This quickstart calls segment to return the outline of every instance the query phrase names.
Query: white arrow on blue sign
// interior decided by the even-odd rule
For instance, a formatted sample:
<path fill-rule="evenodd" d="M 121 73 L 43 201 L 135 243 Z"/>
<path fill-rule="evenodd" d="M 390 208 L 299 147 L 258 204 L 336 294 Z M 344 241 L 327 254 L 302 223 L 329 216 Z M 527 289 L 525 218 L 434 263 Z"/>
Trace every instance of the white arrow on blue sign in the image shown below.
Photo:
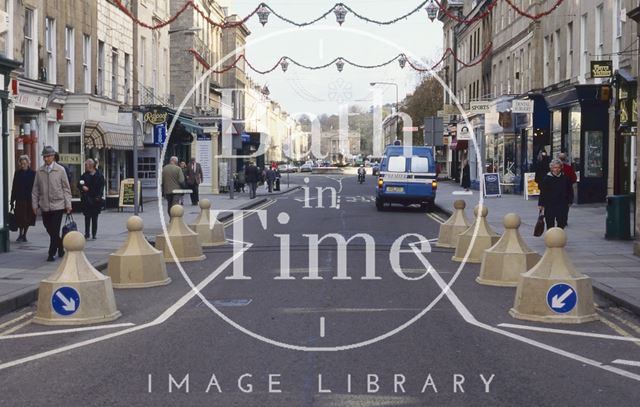
<path fill-rule="evenodd" d="M 577 294 L 575 289 L 570 285 L 563 283 L 559 283 L 552 286 L 548 291 L 546 300 L 549 307 L 556 313 L 566 313 L 571 311 L 577 305 Z"/>
<path fill-rule="evenodd" d="M 78 292 L 74 288 L 64 286 L 66 287 L 61 287 L 55 291 L 52 297 L 51 301 L 53 310 L 60 315 L 64 316 L 68 316 L 73 314 L 79 309 L 80 303 L 80 297 Z"/>

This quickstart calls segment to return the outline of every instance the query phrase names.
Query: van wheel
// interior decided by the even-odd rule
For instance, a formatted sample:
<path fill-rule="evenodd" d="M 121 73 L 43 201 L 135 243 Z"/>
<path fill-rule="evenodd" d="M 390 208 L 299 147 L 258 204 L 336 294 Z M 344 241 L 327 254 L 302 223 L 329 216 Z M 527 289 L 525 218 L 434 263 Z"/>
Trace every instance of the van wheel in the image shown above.
<path fill-rule="evenodd" d="M 378 211 L 383 211 L 384 209 L 384 203 L 380 198 L 376 198 L 375 204 Z"/>

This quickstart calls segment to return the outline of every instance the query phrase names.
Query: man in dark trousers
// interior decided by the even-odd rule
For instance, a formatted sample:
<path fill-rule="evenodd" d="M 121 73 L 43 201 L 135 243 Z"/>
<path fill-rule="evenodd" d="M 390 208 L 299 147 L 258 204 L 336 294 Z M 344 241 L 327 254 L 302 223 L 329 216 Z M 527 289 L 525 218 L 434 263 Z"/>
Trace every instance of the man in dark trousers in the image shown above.
<path fill-rule="evenodd" d="M 548 229 L 556 226 L 562 228 L 566 228 L 568 215 L 569 207 L 573 202 L 573 190 L 569 179 L 562 171 L 562 162 L 558 159 L 553 159 L 550 165 L 550 172 L 542 178 L 538 205 L 540 210 L 544 212 L 545 221 Z"/>
<path fill-rule="evenodd" d="M 276 178 L 276 174 L 272 168 L 268 168 L 266 172 L 266 179 L 268 192 L 271 193 L 273 190 L 274 183 Z"/>
<path fill-rule="evenodd" d="M 256 195 L 257 184 L 259 176 L 259 170 L 253 162 L 250 162 L 245 168 L 245 182 L 249 185 L 250 199 L 255 199 Z"/>
<path fill-rule="evenodd" d="M 172 206 L 178 204 L 178 201 L 181 195 L 173 192 L 175 190 L 180 190 L 185 181 L 183 170 L 178 165 L 178 158 L 174 156 L 170 158 L 169 163 L 162 168 L 162 187 L 163 193 L 167 201 L 169 215 Z"/>
<path fill-rule="evenodd" d="M 44 226 L 50 238 L 47 261 L 54 261 L 54 257 L 57 251 L 58 257 L 62 257 L 64 253 L 60 231 L 63 215 L 66 210 L 67 215 L 72 212 L 71 195 L 71 191 L 67 173 L 63 167 L 54 161 L 55 151 L 51 146 L 45 146 L 42 153 L 45 164 L 39 168 L 36 173 L 32 193 L 32 208 L 35 215 L 40 208 Z"/>
<path fill-rule="evenodd" d="M 191 158 L 190 162 L 187 167 L 187 176 L 186 180 L 188 189 L 192 189 L 192 193 L 190 194 L 191 200 L 192 205 L 197 205 L 199 201 L 199 186 L 202 182 L 203 176 L 201 165 L 197 162 L 195 158 Z"/>

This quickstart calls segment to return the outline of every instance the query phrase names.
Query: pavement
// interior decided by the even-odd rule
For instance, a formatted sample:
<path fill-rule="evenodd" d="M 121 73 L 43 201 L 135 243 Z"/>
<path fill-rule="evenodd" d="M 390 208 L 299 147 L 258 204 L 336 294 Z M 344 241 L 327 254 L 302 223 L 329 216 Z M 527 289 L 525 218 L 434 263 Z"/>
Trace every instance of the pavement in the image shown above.
<path fill-rule="evenodd" d="M 617 304 L 628 308 L 640 315 L 640 257 L 633 255 L 633 240 L 608 240 L 604 238 L 606 221 L 606 203 L 574 205 L 570 208 L 567 232 L 568 241 L 566 249 L 578 270 L 591 278 L 595 290 Z M 521 216 L 522 223 L 520 233 L 531 248 L 542 254 L 545 249 L 543 237 L 533 237 L 533 230 L 538 218 L 537 197 L 533 197 L 526 201 L 522 195 L 505 194 L 500 197 L 485 198 L 485 203 L 489 209 L 488 220 L 498 233 L 502 233 L 504 229 L 502 222 L 505 213 L 514 212 Z M 460 194 L 465 191 L 454 182 L 439 182 L 436 203 L 440 210 L 451 215 L 454 200 L 463 199 L 468 203 L 466 211 L 469 218 L 473 218 L 473 208 L 479 203 L 479 191 L 468 191 L 469 195 Z"/>
<path fill-rule="evenodd" d="M 45 261 L 49 240 L 40 218 L 38 218 L 35 226 L 29 229 L 26 243 L 16 243 L 18 232 L 11 232 L 11 252 L 0 254 L 0 316 L 28 305 L 37 300 L 37 292 L 40 282 L 54 272 L 59 264 L 59 260 L 50 263 Z M 85 253 L 90 262 L 99 270 L 105 270 L 108 256 L 120 247 L 126 238 L 126 221 L 133 213 L 133 208 L 127 208 L 121 212 L 114 210 L 103 211 L 99 217 L 97 241 L 87 240 Z M 276 196 L 300 188 L 295 183 L 287 186 L 286 182 L 281 185 L 281 192 L 266 193 L 265 187 L 258 187 L 257 199 L 249 199 L 248 192 L 235 193 L 234 199 L 230 199 L 229 194 L 216 195 L 201 193 L 200 197 L 210 199 L 214 210 L 234 210 L 247 209 L 265 202 L 269 196 Z M 158 210 L 158 203 L 153 191 L 144 190 L 143 211 L 139 213 L 144 222 L 144 233 L 149 241 L 155 241 L 155 235 L 162 233 L 161 221 Z M 199 207 L 191 205 L 189 196 L 184 196 L 186 222 L 193 221 L 199 212 Z M 80 212 L 73 215 L 80 232 L 84 233 L 84 217 Z M 222 221 L 231 216 L 223 214 L 218 218 Z M 166 212 L 166 202 L 163 200 L 163 207 Z M 168 217 L 165 211 L 165 218 L 168 222 Z"/>

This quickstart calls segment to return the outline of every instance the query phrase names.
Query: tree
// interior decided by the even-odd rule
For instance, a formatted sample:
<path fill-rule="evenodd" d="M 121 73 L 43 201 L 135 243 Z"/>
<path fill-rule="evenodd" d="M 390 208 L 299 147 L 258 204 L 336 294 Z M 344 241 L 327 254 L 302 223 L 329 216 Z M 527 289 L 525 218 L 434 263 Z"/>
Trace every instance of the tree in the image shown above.
<path fill-rule="evenodd" d="M 402 103 L 402 110 L 410 116 L 413 122 L 413 126 L 419 126 L 423 125 L 425 117 L 436 116 L 438 110 L 443 110 L 443 89 L 439 81 L 433 76 L 426 76 L 416 88 L 413 93 L 406 96 Z M 414 136 L 413 144 L 424 144 L 422 132 Z"/>

